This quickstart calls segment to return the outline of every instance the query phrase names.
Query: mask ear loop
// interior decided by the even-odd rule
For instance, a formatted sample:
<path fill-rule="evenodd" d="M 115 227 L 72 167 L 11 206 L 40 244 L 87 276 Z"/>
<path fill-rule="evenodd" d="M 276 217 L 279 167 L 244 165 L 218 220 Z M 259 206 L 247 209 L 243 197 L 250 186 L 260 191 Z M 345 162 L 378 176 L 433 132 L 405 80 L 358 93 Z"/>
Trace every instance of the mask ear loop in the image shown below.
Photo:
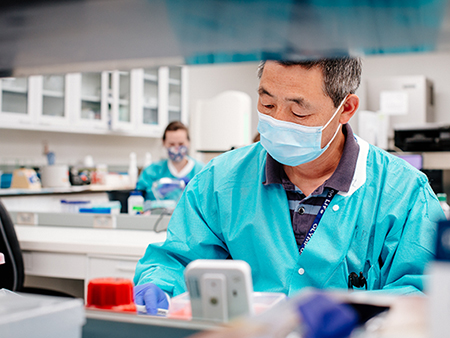
<path fill-rule="evenodd" d="M 321 130 L 322 132 L 334 118 L 347 99 L 348 95 L 342 100 L 342 101 L 331 118 Z M 339 125 L 335 133 L 332 138 L 325 147 L 320 149 L 326 149 L 333 141 L 340 130 L 342 125 L 340 122 Z"/>
<path fill-rule="evenodd" d="M 330 119 L 325 125 L 325 126 L 322 127 L 321 131 L 322 131 L 329 125 L 336 115 L 345 102 L 348 96 L 347 94 L 344 99 L 343 99 L 333 115 Z"/>

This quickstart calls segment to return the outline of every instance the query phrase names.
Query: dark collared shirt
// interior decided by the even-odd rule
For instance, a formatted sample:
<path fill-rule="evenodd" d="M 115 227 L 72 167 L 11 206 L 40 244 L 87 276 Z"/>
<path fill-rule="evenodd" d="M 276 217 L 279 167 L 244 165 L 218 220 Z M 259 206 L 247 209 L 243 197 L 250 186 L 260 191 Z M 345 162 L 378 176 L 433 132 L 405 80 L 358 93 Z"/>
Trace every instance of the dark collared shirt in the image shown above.
<path fill-rule="evenodd" d="M 305 196 L 300 189 L 291 182 L 285 172 L 283 165 L 279 163 L 267 153 L 266 168 L 266 181 L 262 184 L 281 184 L 286 191 L 289 204 L 292 225 L 298 247 L 300 247 L 304 241 L 306 236 L 312 225 L 314 220 L 323 204 L 330 189 L 334 189 L 343 192 L 348 192 L 353 178 L 359 151 L 359 146 L 355 139 L 350 125 L 346 124 L 341 128 L 346 138 L 342 155 L 337 167 L 335 171 L 330 178 L 325 181 L 321 186 L 317 187 L 311 195 Z"/>

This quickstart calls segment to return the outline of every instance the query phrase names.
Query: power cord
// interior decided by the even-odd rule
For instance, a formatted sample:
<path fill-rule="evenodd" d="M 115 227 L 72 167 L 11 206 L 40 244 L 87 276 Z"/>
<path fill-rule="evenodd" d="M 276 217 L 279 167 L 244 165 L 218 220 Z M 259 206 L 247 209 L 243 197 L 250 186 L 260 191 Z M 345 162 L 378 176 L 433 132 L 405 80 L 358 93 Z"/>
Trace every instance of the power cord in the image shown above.
<path fill-rule="evenodd" d="M 173 210 L 172 209 L 164 208 L 156 208 L 151 211 L 160 210 L 162 210 L 158 218 L 155 223 L 154 228 L 154 232 L 158 233 L 166 230 L 167 229 L 162 229 L 158 230 L 158 226 L 164 216 L 166 215 L 170 216 L 171 215 Z"/>

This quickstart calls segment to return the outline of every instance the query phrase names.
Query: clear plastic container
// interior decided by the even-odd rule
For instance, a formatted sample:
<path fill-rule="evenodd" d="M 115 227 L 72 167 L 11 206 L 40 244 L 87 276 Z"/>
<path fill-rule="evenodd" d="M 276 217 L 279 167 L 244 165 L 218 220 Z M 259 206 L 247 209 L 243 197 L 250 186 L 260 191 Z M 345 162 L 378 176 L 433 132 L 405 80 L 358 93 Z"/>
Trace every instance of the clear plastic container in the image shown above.
<path fill-rule="evenodd" d="M 11 292 L 6 293 L 0 293 L 0 336 L 3 338 L 57 338 L 61 337 L 70 338 L 82 338 L 82 326 L 86 323 L 84 312 L 84 305 L 82 299 L 75 299 L 26 294 L 17 295 Z"/>
<path fill-rule="evenodd" d="M 80 208 L 90 208 L 91 206 L 91 202 L 89 201 L 75 201 L 61 200 L 61 212 L 66 213 L 78 213 Z"/>
<path fill-rule="evenodd" d="M 98 213 L 115 214 L 119 214 L 121 209 L 121 205 L 120 201 L 108 201 L 110 202 L 92 204 L 88 207 L 83 207 L 79 209 L 80 214 L 81 213 Z"/>
<path fill-rule="evenodd" d="M 188 320 L 192 320 L 192 314 L 189 294 L 190 293 L 186 292 L 175 297 L 171 298 L 168 316 L 170 318 Z M 253 302 L 254 314 L 257 315 L 262 313 L 279 303 L 286 300 L 286 295 L 283 293 L 257 292 L 253 292 Z"/>
<path fill-rule="evenodd" d="M 141 192 L 139 191 L 132 191 L 129 196 L 127 201 L 128 207 L 128 214 L 133 215 L 138 215 L 143 213 L 144 207 L 144 199 Z"/>

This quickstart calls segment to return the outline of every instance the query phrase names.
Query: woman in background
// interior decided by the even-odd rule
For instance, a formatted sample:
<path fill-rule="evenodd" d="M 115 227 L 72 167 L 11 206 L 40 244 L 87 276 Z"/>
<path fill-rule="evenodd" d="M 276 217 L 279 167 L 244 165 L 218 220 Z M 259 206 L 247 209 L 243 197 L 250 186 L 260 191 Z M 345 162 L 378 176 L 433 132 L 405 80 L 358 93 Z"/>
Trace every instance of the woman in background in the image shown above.
<path fill-rule="evenodd" d="M 144 168 L 138 180 L 136 190 L 146 190 L 146 200 L 154 200 L 156 199 L 152 191 L 153 182 L 157 181 L 162 178 L 174 178 L 183 180 L 186 184 L 202 169 L 203 164 L 188 156 L 188 150 L 190 143 L 188 128 L 182 123 L 178 121 L 173 121 L 167 126 L 162 137 L 163 145 L 167 150 L 168 154 L 168 159 L 162 160 L 154 163 Z"/>

